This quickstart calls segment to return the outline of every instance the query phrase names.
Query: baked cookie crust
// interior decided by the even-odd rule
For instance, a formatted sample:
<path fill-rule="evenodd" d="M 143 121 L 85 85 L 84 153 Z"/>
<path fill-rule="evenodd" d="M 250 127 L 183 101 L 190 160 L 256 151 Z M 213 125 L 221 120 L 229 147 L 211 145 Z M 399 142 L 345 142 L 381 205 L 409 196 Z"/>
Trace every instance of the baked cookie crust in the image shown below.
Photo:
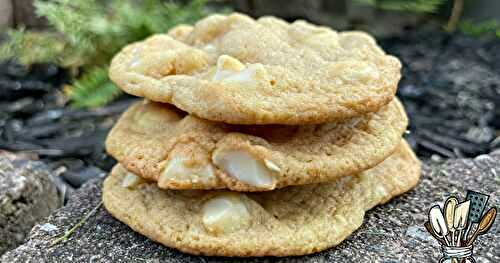
<path fill-rule="evenodd" d="M 235 124 L 285 124 L 292 125 L 317 124 L 342 120 L 376 111 L 393 100 L 400 77 L 401 64 L 398 59 L 385 53 L 370 35 L 356 31 L 337 32 L 327 27 L 314 25 L 300 20 L 292 23 L 273 17 L 263 17 L 256 20 L 242 14 L 235 13 L 230 15 L 212 15 L 201 20 L 193 26 L 183 25 L 174 28 L 167 34 L 154 35 L 143 41 L 131 44 L 118 53 L 111 62 L 110 78 L 127 93 L 159 102 L 170 103 L 183 110 L 204 119 Z"/>
<path fill-rule="evenodd" d="M 340 122 L 315 125 L 290 126 L 284 125 L 232 125 L 204 120 L 185 113 L 169 105 L 147 101 L 137 103 L 129 108 L 122 116 L 109 134 L 106 143 L 107 152 L 119 161 L 126 169 L 149 180 L 156 181 L 161 189 L 229 189 L 235 191 L 267 191 L 288 186 L 330 181 L 343 176 L 355 174 L 370 168 L 385 160 L 397 147 L 406 128 L 408 121 L 403 108 L 399 101 L 395 100 L 377 112 L 368 114 Z"/>
<path fill-rule="evenodd" d="M 321 251 L 337 245 L 345 239 L 354 231 L 361 226 L 365 212 L 373 207 L 409 190 L 417 184 L 420 174 L 420 164 L 406 142 L 402 142 L 393 155 L 379 165 L 356 176 L 347 176 L 330 183 L 290 187 L 270 192 L 256 193 L 238 193 L 218 190 L 212 191 L 190 190 L 163 190 L 151 183 L 143 183 L 127 187 L 122 186 L 124 180 L 132 175 L 120 165 L 116 166 L 104 182 L 103 197 L 105 207 L 114 217 L 128 225 L 134 230 L 163 245 L 196 255 L 249 257 L 254 256 L 287 256 L 308 254 Z"/>

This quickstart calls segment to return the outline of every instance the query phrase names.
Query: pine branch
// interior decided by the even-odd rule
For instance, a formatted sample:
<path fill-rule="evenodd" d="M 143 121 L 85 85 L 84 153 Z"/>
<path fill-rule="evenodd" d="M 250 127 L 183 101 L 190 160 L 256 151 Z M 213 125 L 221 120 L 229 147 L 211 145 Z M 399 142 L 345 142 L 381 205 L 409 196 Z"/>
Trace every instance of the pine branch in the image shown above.
<path fill-rule="evenodd" d="M 146 0 L 141 1 L 131 0 L 35 0 L 34 4 L 38 15 L 45 17 L 52 27 L 52 31 L 42 32 L 27 31 L 22 29 L 10 32 L 8 41 L 0 45 L 0 59 L 14 58 L 24 64 L 29 64 L 42 62 L 54 62 L 75 72 L 82 68 L 87 73 L 65 89 L 74 106 L 84 107 L 101 105 L 111 100 L 120 94 L 117 88 L 108 80 L 105 68 L 111 59 L 121 48 L 129 43 L 141 40 L 154 33 L 163 33 L 176 24 L 194 22 L 207 14 L 205 7 L 207 0 L 182 1 L 178 1 Z"/>
<path fill-rule="evenodd" d="M 9 40 L 0 46 L 0 59 L 10 59 L 14 57 L 22 63 L 25 64 L 42 63 L 53 62 L 55 63 L 60 62 L 59 59 L 60 55 L 64 52 L 65 44 L 61 39 L 60 35 L 54 33 L 27 31 L 23 28 L 16 30 L 11 30 L 7 32 Z"/>
<path fill-rule="evenodd" d="M 106 104 L 121 94 L 121 90 L 110 81 L 108 77 L 107 68 L 96 67 L 89 70 L 80 78 L 73 82 L 73 85 L 67 85 L 64 90 L 66 95 L 71 99 L 73 107 L 98 107 Z"/>
<path fill-rule="evenodd" d="M 34 4 L 38 15 L 46 17 L 53 30 L 45 33 L 39 33 L 23 30 L 11 31 L 9 40 L 0 47 L 0 54 L 2 58 L 22 58 L 21 63 L 48 62 L 55 62 L 66 67 L 81 67 L 102 66 L 108 64 L 113 55 L 125 45 L 132 42 L 140 40 L 152 34 L 165 32 L 171 27 L 180 23 L 191 23 L 206 15 L 205 5 L 207 0 L 194 0 L 182 5 L 174 1 L 166 2 L 159 0 L 149 0 L 141 1 L 127 0 L 123 1 L 119 0 L 104 1 L 94 0 L 53 0 L 49 1 L 35 0 Z"/>

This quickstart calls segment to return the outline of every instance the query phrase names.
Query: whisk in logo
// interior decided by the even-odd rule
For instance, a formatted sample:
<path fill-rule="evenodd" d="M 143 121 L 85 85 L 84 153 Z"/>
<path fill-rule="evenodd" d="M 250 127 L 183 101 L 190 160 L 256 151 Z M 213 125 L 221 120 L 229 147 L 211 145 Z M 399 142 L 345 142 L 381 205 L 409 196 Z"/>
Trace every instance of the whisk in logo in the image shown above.
<path fill-rule="evenodd" d="M 425 224 L 427 231 L 437 240 L 441 243 L 443 255 L 439 262 L 462 263 L 475 262 L 473 255 L 473 246 L 479 236 L 487 233 L 495 220 L 497 210 L 494 206 L 484 212 L 489 199 L 489 195 L 472 191 L 467 191 L 466 199 L 461 202 L 457 197 L 451 196 L 447 199 L 442 208 L 438 205 L 433 206 L 429 211 L 428 215 L 429 219 Z"/>

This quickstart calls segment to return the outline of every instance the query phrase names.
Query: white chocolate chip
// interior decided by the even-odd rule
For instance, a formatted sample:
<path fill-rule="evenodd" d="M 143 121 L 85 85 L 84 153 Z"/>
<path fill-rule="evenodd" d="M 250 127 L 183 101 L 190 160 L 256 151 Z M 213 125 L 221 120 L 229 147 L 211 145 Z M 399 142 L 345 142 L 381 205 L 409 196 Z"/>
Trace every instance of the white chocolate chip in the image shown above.
<path fill-rule="evenodd" d="M 230 56 L 225 55 L 221 55 L 218 59 L 217 64 L 216 71 L 214 75 L 213 79 L 218 81 L 221 80 L 225 79 L 227 77 L 245 69 L 245 66 L 238 60 Z"/>
<path fill-rule="evenodd" d="M 241 71 L 237 73 L 227 76 L 224 80 L 224 81 L 229 82 L 238 82 L 255 83 L 255 81 L 260 77 L 259 73 L 261 73 L 265 70 L 262 64 L 252 64 L 247 66 L 248 67 Z"/>
<path fill-rule="evenodd" d="M 214 169 L 211 164 L 198 165 L 194 165 L 190 166 L 186 165 L 186 159 L 178 156 L 176 156 L 169 161 L 165 169 L 159 179 L 159 185 L 167 184 L 166 183 L 171 180 L 177 180 L 193 182 L 206 182 L 214 177 Z"/>
<path fill-rule="evenodd" d="M 351 77 L 355 79 L 365 81 L 379 79 L 379 73 L 377 69 L 374 66 L 367 64 L 363 66 L 365 67 L 359 68 L 361 69 L 354 74 L 353 73 Z"/>
<path fill-rule="evenodd" d="M 242 194 L 232 193 L 223 193 L 225 194 L 220 194 L 210 199 L 204 203 L 202 210 L 203 216 L 202 221 L 206 229 L 210 232 L 216 234 L 221 234 L 230 233 L 249 226 L 251 219 L 250 214 L 243 200 Z"/>
<path fill-rule="evenodd" d="M 216 49 L 215 45 L 211 44 L 208 44 L 204 46 L 203 47 L 202 49 L 207 52 L 210 53 L 215 53 Z"/>
<path fill-rule="evenodd" d="M 139 66 L 140 64 L 140 55 L 141 51 L 140 48 L 137 47 L 133 49 L 132 54 L 132 58 L 129 63 L 129 67 L 131 68 L 135 68 Z"/>
<path fill-rule="evenodd" d="M 351 82 L 360 81 L 366 81 L 372 79 L 378 79 L 379 75 L 377 69 L 370 65 L 366 63 L 361 63 L 356 66 L 357 67 L 350 68 L 346 70 L 342 77 L 345 81 Z"/>
<path fill-rule="evenodd" d="M 265 158 L 264 163 L 268 169 L 269 168 L 271 170 L 279 173 L 281 171 L 279 167 L 280 166 L 278 166 L 274 163 L 271 161 L 266 159 Z"/>
<path fill-rule="evenodd" d="M 388 195 L 387 190 L 381 185 L 377 186 L 374 190 L 375 190 L 374 193 L 376 197 L 380 198 L 384 197 Z"/>
<path fill-rule="evenodd" d="M 360 82 L 365 83 L 378 80 L 380 76 L 378 69 L 369 63 L 357 61 L 341 61 L 334 63 L 330 69 L 331 76 L 337 79 L 341 79 L 343 82 L 352 83 L 356 83 Z"/>
<path fill-rule="evenodd" d="M 245 83 L 255 84 L 258 79 L 264 78 L 265 70 L 264 66 L 261 64 L 250 64 L 246 66 L 236 59 L 230 56 L 222 55 L 218 59 L 215 73 L 212 80 L 219 81 Z"/>
<path fill-rule="evenodd" d="M 127 173 L 123 179 L 122 182 L 122 187 L 128 188 L 132 188 L 140 184 L 145 182 L 145 180 L 141 177 L 129 172 L 127 172 Z"/>
<path fill-rule="evenodd" d="M 231 176 L 240 181 L 252 186 L 255 186 L 261 188 L 273 188 L 275 184 L 272 173 L 277 172 L 276 169 L 268 168 L 262 160 L 258 160 L 250 154 L 244 151 L 238 150 L 233 150 L 229 151 L 217 151 L 212 157 L 213 162 Z M 272 164 L 273 168 L 279 169 L 276 165 Z"/>

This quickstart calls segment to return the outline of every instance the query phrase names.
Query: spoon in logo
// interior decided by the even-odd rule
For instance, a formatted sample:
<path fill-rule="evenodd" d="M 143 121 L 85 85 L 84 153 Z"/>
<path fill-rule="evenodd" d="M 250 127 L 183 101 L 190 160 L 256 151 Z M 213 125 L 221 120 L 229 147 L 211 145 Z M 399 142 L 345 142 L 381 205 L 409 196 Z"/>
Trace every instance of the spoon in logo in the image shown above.
<path fill-rule="evenodd" d="M 437 235 L 434 231 L 429 221 L 428 221 L 424 223 L 424 225 L 427 231 L 437 240 L 443 245 L 446 245 L 445 239 L 442 238 Z"/>
<path fill-rule="evenodd" d="M 456 206 L 458 202 L 457 198 L 453 197 L 449 197 L 445 203 L 444 208 L 446 224 L 450 233 L 451 233 L 451 244 L 453 245 L 455 241 L 455 229 L 453 225 L 454 221 L 455 212 Z"/>
<path fill-rule="evenodd" d="M 458 236 L 456 244 L 456 246 L 460 246 L 462 233 L 465 229 L 467 227 L 469 210 L 470 205 L 470 201 L 466 201 L 457 205 L 455 209 L 455 212 L 453 224 L 453 228 L 457 231 L 458 231 Z"/>
<path fill-rule="evenodd" d="M 444 239 L 446 245 L 450 245 L 447 239 L 446 238 L 448 231 L 444 217 L 439 206 L 440 205 L 435 205 L 430 209 L 429 214 L 429 220 L 434 233 L 439 237 L 439 238 Z"/>
<path fill-rule="evenodd" d="M 480 223 L 479 223 L 478 227 L 471 237 L 467 242 L 467 246 L 471 245 L 479 235 L 482 235 L 486 233 L 490 228 L 495 220 L 497 212 L 495 207 L 491 207 L 485 214 L 481 219 Z"/>

